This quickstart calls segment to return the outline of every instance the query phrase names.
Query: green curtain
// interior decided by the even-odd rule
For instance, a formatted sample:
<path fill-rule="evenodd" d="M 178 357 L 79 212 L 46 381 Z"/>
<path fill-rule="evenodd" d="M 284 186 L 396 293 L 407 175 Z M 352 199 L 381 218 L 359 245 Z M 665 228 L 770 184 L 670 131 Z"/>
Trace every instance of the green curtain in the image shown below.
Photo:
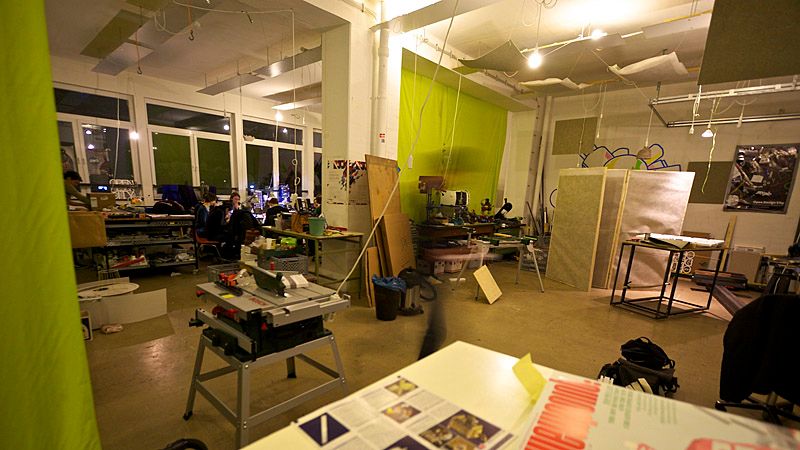
<path fill-rule="evenodd" d="M 470 209 L 480 213 L 480 200 L 490 198 L 494 204 L 506 133 L 507 111 L 499 107 L 457 91 L 457 90 L 435 82 L 423 114 L 421 133 L 413 158 L 412 168 L 407 170 L 407 160 L 416 132 L 419 121 L 419 112 L 432 80 L 404 69 L 401 76 L 401 89 L 398 146 L 398 163 L 402 170 L 400 176 L 401 208 L 413 219 L 419 222 L 425 219 L 426 196 L 418 191 L 418 176 L 445 176 L 446 189 L 455 190 L 464 190 L 470 193 Z M 454 127 L 454 114 L 458 102 L 458 110 Z M 451 137 L 453 142 L 451 151 Z"/>
<path fill-rule="evenodd" d="M 59 145 L 43 1 L 0 0 L 0 43 L 0 118 L 0 176 L 5 188 L 0 202 L 3 212 L 0 216 L 0 247 L 3 251 L 2 276 L 4 293 L 0 303 L 0 406 L 0 449 L 99 449 L 100 445 L 95 418 L 86 352 L 81 330 L 59 153 Z"/>

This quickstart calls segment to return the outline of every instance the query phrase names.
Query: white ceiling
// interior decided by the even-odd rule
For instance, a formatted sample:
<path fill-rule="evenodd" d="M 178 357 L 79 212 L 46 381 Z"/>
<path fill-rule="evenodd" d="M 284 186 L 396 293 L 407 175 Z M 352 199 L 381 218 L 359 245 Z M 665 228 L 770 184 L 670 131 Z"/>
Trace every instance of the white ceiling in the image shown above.
<path fill-rule="evenodd" d="M 297 0 L 211 0 L 211 7 L 219 10 L 248 11 L 252 24 L 245 14 L 210 12 L 198 18 L 194 27 L 194 40 L 189 39 L 188 19 L 177 23 L 166 23 L 166 29 L 177 33 L 147 55 L 141 57 L 141 69 L 146 75 L 187 84 L 201 88 L 234 75 L 247 72 L 300 51 L 301 46 L 308 48 L 319 45 L 322 31 L 344 23 L 341 19 L 306 2 Z M 80 55 L 83 49 L 121 9 L 140 14 L 140 8 L 123 0 L 46 0 L 46 12 L 51 54 L 96 63 L 98 59 Z M 277 77 L 247 87 L 256 96 L 272 94 L 300 82 L 319 82 L 313 71 L 298 69 L 294 77 Z M 292 46 L 292 13 L 284 12 L 265 14 L 258 11 L 289 10 L 294 10 L 294 46 Z M 208 7 L 206 0 L 183 0 L 199 6 Z M 149 22 L 154 13 L 143 9 L 143 22 Z M 136 71 L 135 63 L 128 71 Z"/>
<path fill-rule="evenodd" d="M 625 34 L 639 32 L 642 28 L 689 15 L 693 9 L 699 13 L 713 8 L 713 0 L 594 0 L 550 0 L 551 8 L 542 8 L 541 23 L 538 40 L 539 47 L 576 38 L 583 32 L 587 34 L 596 27 L 609 34 Z M 606 69 L 606 63 L 623 66 L 667 52 L 676 51 L 680 60 L 689 68 L 700 66 L 707 30 L 703 29 L 649 39 L 640 34 L 626 39 L 622 46 L 597 50 L 588 42 L 570 44 L 551 54 L 556 47 L 544 48 L 545 63 L 537 70 L 525 68 L 513 77 L 517 82 L 555 77 L 561 78 L 568 77 L 577 82 L 595 82 L 615 78 Z M 499 46 L 510 39 L 521 49 L 535 47 L 537 43 L 537 28 L 538 0 L 505 0 L 459 16 L 454 21 L 447 43 L 458 54 L 476 58 Z M 444 38 L 449 21 L 443 21 L 427 27 L 424 31 L 440 39 Z"/>

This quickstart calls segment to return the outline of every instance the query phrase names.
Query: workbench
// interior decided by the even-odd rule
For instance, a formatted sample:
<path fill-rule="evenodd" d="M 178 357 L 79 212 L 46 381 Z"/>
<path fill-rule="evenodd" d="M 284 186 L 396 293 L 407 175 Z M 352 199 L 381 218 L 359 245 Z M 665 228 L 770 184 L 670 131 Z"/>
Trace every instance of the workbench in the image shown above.
<path fill-rule="evenodd" d="M 292 237 L 314 243 L 314 251 L 312 256 L 309 246 L 306 244 L 306 257 L 313 258 L 314 264 L 314 269 L 312 273 L 316 276 L 316 283 L 325 286 L 330 286 L 335 285 L 344 281 L 357 280 L 361 280 L 361 268 L 354 271 L 350 278 L 337 278 L 322 274 L 320 270 L 322 256 L 327 255 L 349 253 L 360 253 L 363 246 L 364 233 L 346 231 L 342 232 L 338 232 L 328 235 L 312 235 L 308 233 L 282 229 L 271 226 L 263 226 L 261 230 L 280 236 Z M 345 248 L 333 250 L 323 250 L 323 242 L 342 242 Z M 359 297 L 361 293 L 361 284 L 359 281 Z M 356 262 L 360 265 L 360 261 Z"/>
<path fill-rule="evenodd" d="M 722 260 L 721 256 L 717 260 L 706 304 L 698 304 L 675 298 L 676 291 L 679 278 L 689 276 L 682 273 L 684 265 L 684 257 L 687 252 L 722 252 L 727 249 L 723 247 L 707 247 L 692 245 L 681 248 L 655 244 L 650 242 L 629 240 L 622 243 L 616 270 L 610 303 L 613 306 L 623 307 L 637 313 L 650 316 L 655 319 L 667 318 L 673 315 L 707 311 L 710 307 Z M 637 248 L 642 249 L 651 249 L 667 252 L 668 256 L 665 266 L 663 281 L 660 285 L 660 295 L 632 299 L 627 297 L 627 292 L 631 288 L 630 281 L 631 272 L 634 262 L 634 256 Z M 618 301 L 615 295 L 624 253 L 627 247 L 629 250 L 625 274 L 621 287 L 621 294 Z M 675 304 L 681 305 L 681 309 L 677 311 L 672 311 Z M 665 290 L 671 284 L 669 293 Z M 647 304 L 655 303 L 655 307 Z M 678 261 L 673 261 L 676 256 Z"/>

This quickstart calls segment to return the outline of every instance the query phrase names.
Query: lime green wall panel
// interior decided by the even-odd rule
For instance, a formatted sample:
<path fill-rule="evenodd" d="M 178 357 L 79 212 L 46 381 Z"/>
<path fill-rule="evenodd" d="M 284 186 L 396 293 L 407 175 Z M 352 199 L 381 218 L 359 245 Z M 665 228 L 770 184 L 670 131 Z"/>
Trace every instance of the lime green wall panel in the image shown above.
<path fill-rule="evenodd" d="M 458 96 L 457 90 L 435 82 L 423 114 L 420 138 L 414 154 L 412 168 L 408 169 L 406 164 L 419 122 L 419 112 L 432 80 L 403 69 L 401 76 L 401 91 L 398 148 L 398 164 L 403 169 L 400 176 L 401 207 L 403 211 L 416 221 L 424 221 L 426 196 L 419 193 L 417 185 L 419 176 L 445 176 L 446 188 L 453 190 L 467 190 L 470 194 L 470 209 L 479 212 L 481 199 L 489 198 L 494 202 L 505 141 L 507 114 L 506 110 L 465 94 Z M 458 113 L 454 123 L 457 96 L 458 100 Z M 454 143 L 450 154 L 451 135 Z M 448 153 L 450 161 L 447 166 Z"/>
<path fill-rule="evenodd" d="M 81 329 L 59 153 L 59 145 L 43 2 L 0 0 L 0 42 L 4 43 L 0 56 L 0 156 L 0 176 L 6 189 L 0 201 L 3 212 L 0 216 L 0 246 L 3 250 L 2 266 L 4 295 L 0 304 L 0 356 L 0 449 L 100 449 L 100 444 L 96 424 L 86 352 Z"/>

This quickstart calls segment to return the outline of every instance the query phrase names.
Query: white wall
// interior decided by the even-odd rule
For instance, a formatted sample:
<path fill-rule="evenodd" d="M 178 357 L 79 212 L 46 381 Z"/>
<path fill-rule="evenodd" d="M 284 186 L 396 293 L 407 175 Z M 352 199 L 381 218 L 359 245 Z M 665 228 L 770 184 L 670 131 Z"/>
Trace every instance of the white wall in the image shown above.
<path fill-rule="evenodd" d="M 51 55 L 53 81 L 59 87 L 88 89 L 120 94 L 132 97 L 132 123 L 140 135 L 139 141 L 131 141 L 132 150 L 147 204 L 153 204 L 152 154 L 150 136 L 147 132 L 146 101 L 153 100 L 171 103 L 178 107 L 182 106 L 205 109 L 220 113 L 227 112 L 233 115 L 231 135 L 232 158 L 234 167 L 233 177 L 236 186 L 242 191 L 246 188 L 245 147 L 242 132 L 242 117 L 275 120 L 276 111 L 272 109 L 274 102 L 244 97 L 231 93 L 213 96 L 197 93 L 197 87 L 128 72 L 115 76 L 103 75 L 91 71 L 93 65 Z M 316 113 L 295 114 L 283 112 L 284 119 L 280 123 L 305 128 L 303 159 L 303 189 L 310 191 L 313 187 L 313 128 L 322 128 L 321 117 Z"/>
<path fill-rule="evenodd" d="M 689 203 L 683 230 L 710 232 L 717 238 L 722 239 L 731 214 L 738 216 L 733 245 L 764 246 L 768 252 L 783 253 L 793 241 L 800 214 L 800 183 L 795 183 L 787 214 L 743 212 L 739 213 L 723 212 L 722 205 L 700 204 Z M 630 89 L 608 92 L 605 100 L 604 115 L 599 130 L 600 136 L 595 145 L 605 146 L 612 151 L 620 147 L 639 149 L 645 144 L 649 116 L 648 99 L 655 96 L 655 88 L 640 90 Z M 598 94 L 594 87 L 589 95 L 554 98 L 546 136 L 545 185 L 545 204 L 549 207 L 547 196 L 557 187 L 559 169 L 580 166 L 581 160 L 578 155 L 551 155 L 555 121 L 599 115 Z M 793 121 L 743 124 L 738 130 L 734 124 L 719 127 L 712 161 L 729 161 L 733 159 L 736 145 L 800 142 L 800 123 Z M 648 143 L 658 143 L 664 148 L 666 161 L 670 164 L 680 164 L 685 171 L 689 161 L 708 161 L 712 139 L 699 137 L 705 127 L 701 118 L 708 118 L 710 100 L 701 105 L 699 121 L 694 135 L 689 135 L 688 128 L 665 128 L 654 116 Z M 696 92 L 697 86 L 693 83 L 665 86 L 660 95 L 667 96 Z M 691 103 L 686 103 L 681 120 L 691 116 Z M 740 112 L 735 104 L 725 116 L 736 116 Z M 724 100 L 719 109 L 724 109 L 730 104 L 730 100 Z M 653 200 L 658 202 L 658 193 L 653 193 Z M 704 173 L 698 173 L 695 177 L 703 177 Z"/>

